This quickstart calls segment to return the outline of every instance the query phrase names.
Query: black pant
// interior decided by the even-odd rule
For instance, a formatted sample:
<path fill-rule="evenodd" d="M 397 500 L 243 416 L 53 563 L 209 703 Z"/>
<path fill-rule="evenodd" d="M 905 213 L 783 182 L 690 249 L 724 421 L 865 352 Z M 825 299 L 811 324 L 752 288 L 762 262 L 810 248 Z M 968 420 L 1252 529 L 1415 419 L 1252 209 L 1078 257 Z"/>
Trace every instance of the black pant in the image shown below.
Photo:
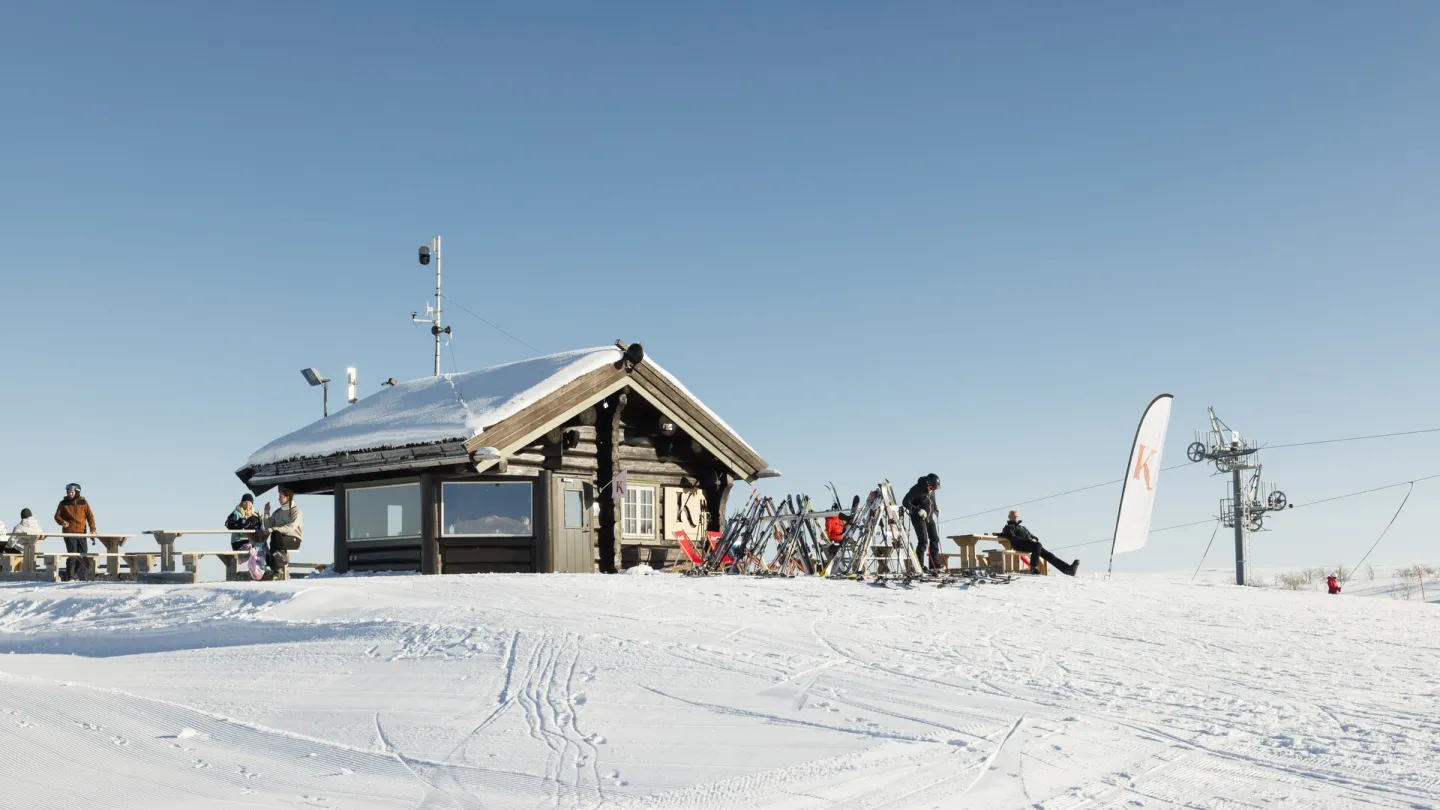
<path fill-rule="evenodd" d="M 89 578 L 88 538 L 68 538 L 64 538 L 67 552 L 74 554 L 82 554 L 87 556 L 79 557 L 69 557 L 66 562 L 65 569 L 67 575 L 71 581 L 83 581 Z"/>
<path fill-rule="evenodd" d="M 911 514 L 912 524 L 916 533 L 916 554 L 921 566 L 926 566 L 927 548 L 929 561 L 928 567 L 938 568 L 940 564 L 940 546 L 937 523 L 933 514 L 928 514 L 924 520 L 916 512 Z"/>
<path fill-rule="evenodd" d="M 267 565 L 272 572 L 277 575 L 288 567 L 288 551 L 300 549 L 300 541 L 292 537 L 273 532 L 268 536 L 268 552 L 266 557 Z"/>
<path fill-rule="evenodd" d="M 1029 556 L 1031 573 L 1038 572 L 1040 558 L 1045 559 L 1050 565 L 1068 576 L 1074 576 L 1074 569 L 1071 563 L 1061 560 L 1048 550 L 1044 548 L 1038 540 L 1023 540 L 1019 541 L 1011 540 L 1012 550 Z"/>

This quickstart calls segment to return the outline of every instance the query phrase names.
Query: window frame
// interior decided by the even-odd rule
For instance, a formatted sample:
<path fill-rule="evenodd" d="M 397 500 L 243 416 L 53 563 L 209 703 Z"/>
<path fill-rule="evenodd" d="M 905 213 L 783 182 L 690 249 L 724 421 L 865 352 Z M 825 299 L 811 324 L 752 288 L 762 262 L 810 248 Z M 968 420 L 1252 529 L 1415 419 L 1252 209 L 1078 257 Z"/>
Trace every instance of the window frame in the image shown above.
<path fill-rule="evenodd" d="M 424 533 L 423 511 L 424 507 L 424 494 L 422 485 L 418 479 L 409 479 L 401 481 L 347 484 L 344 491 L 345 503 L 345 539 L 347 544 L 384 544 L 399 541 L 421 541 Z M 354 525 L 351 515 L 351 496 L 356 493 L 376 490 L 401 488 L 414 487 L 418 497 L 417 510 L 421 515 L 416 533 L 408 534 L 356 538 L 351 536 Z"/>
<path fill-rule="evenodd" d="M 659 498 L 658 486 L 646 484 L 634 484 L 626 487 L 626 491 L 621 503 L 621 537 L 631 539 L 655 539 L 658 535 L 660 519 L 658 498 Z M 649 511 L 649 519 L 651 530 L 648 534 L 643 531 L 644 523 L 647 519 L 643 513 L 646 504 L 642 503 L 638 497 L 640 492 L 648 492 L 650 496 Z M 631 496 L 632 491 L 637 497 L 632 505 Z M 633 507 L 635 513 L 633 519 L 630 513 Z M 632 523 L 635 527 L 634 531 L 629 530 Z"/>
<path fill-rule="evenodd" d="M 535 500 L 536 482 L 531 480 L 446 480 L 439 482 L 439 490 L 437 494 L 439 517 L 437 540 L 455 539 L 520 538 L 534 539 L 537 535 Z M 452 486 L 525 486 L 528 490 L 528 517 L 531 530 L 527 533 L 451 533 L 447 531 L 445 491 L 445 487 Z"/>

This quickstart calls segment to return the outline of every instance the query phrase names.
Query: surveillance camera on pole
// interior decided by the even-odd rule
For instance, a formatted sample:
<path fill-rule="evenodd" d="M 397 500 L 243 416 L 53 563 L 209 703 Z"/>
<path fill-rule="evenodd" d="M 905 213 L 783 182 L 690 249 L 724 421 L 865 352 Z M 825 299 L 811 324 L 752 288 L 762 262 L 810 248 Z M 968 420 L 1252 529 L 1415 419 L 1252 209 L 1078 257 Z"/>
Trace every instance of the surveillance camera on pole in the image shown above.
<path fill-rule="evenodd" d="M 452 328 L 441 325 L 442 293 L 441 283 L 442 265 L 441 236 L 436 236 L 431 242 L 421 246 L 418 251 L 418 261 L 423 266 L 429 266 L 433 254 L 436 271 L 436 289 L 434 306 L 426 304 L 427 319 L 418 319 L 418 311 L 412 313 L 412 322 L 431 324 L 431 332 L 434 339 L 434 356 L 433 375 L 440 376 L 441 334 L 449 336 Z"/>

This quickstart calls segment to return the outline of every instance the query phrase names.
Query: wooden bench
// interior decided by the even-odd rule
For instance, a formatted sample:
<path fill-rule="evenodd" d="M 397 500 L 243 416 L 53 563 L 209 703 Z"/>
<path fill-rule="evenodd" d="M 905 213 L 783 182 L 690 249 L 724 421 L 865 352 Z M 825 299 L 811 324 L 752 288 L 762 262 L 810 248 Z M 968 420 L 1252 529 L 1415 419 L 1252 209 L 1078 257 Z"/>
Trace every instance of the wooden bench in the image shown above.
<path fill-rule="evenodd" d="M 225 568 L 225 581 L 254 581 L 247 568 L 242 571 L 242 565 L 248 561 L 251 551 L 217 550 L 195 551 L 181 552 L 182 565 L 186 573 L 192 577 L 192 581 L 198 582 L 198 564 L 203 557 L 210 556 L 219 559 Z M 281 572 L 279 579 L 287 579 L 286 572 Z"/>
<path fill-rule="evenodd" d="M 38 545 L 46 539 L 51 538 L 98 540 L 106 549 L 105 553 L 84 554 L 69 552 L 60 553 L 59 557 L 64 559 L 81 556 L 106 559 L 106 579 L 120 579 L 120 561 L 125 556 L 119 552 L 126 540 L 134 535 L 69 533 L 42 533 L 38 534 L 11 534 L 10 539 L 22 546 L 21 561 L 18 570 L 8 561 L 0 572 L 0 580 L 27 580 L 54 581 L 55 574 L 48 570 L 41 570 L 37 565 L 37 558 L 43 561 L 45 554 L 37 551 Z M 92 578 L 98 578 L 98 572 L 92 568 Z"/>
<path fill-rule="evenodd" d="M 302 572 L 287 572 L 287 578 L 301 578 L 314 575 L 330 567 L 330 564 L 320 563 L 308 563 L 291 561 L 288 565 L 288 569 L 306 569 Z"/>

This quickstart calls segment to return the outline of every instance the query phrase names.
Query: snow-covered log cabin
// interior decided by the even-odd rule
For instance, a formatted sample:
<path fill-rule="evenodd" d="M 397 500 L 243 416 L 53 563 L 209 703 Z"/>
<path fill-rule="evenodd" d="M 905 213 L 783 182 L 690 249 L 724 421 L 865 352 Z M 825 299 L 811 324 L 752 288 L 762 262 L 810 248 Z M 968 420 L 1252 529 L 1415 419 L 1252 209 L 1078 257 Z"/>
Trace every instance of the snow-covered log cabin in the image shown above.
<path fill-rule="evenodd" d="M 734 483 L 776 475 L 744 440 L 635 344 L 613 346 L 556 354 L 469 372 L 425 378 L 389 386 L 346 409 L 273 441 L 254 453 L 236 475 L 257 495 L 283 483 L 298 493 L 334 495 L 334 557 L 336 570 L 411 570 L 429 573 L 613 571 L 639 564 L 659 566 L 679 561 L 676 531 L 698 540 L 706 530 L 719 530 Z M 624 494 L 610 486 L 623 472 Z"/>

